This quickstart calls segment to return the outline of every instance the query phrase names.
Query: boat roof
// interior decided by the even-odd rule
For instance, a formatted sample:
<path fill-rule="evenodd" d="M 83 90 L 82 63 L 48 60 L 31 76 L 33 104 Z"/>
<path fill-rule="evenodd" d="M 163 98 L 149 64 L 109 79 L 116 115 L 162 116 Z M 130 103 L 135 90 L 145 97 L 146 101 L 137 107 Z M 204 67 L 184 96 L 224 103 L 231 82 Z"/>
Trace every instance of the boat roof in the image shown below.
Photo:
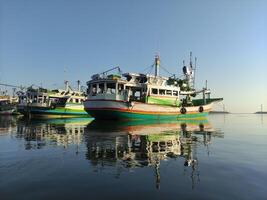
<path fill-rule="evenodd" d="M 129 86 L 134 87 L 134 86 L 139 87 L 145 85 L 153 86 L 162 89 L 160 88 L 171 89 L 179 89 L 179 87 L 174 85 L 170 85 L 166 83 L 169 78 L 161 76 L 157 76 L 149 74 L 136 73 L 132 73 L 130 72 L 128 73 L 123 73 L 122 76 L 116 75 L 118 74 L 113 74 L 102 76 L 96 74 L 92 76 L 92 80 L 88 81 L 87 84 L 94 84 L 106 82 L 116 82 L 129 85 Z"/>

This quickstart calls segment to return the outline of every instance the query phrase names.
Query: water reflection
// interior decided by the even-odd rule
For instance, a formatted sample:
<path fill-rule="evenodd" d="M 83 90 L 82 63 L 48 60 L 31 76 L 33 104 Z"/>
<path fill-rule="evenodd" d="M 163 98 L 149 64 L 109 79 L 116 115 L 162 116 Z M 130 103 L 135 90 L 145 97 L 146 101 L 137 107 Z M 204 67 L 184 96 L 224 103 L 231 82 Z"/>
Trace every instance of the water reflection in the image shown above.
<path fill-rule="evenodd" d="M 223 133 L 212 128 L 207 119 L 199 120 L 173 121 L 146 121 L 118 122 L 103 121 L 99 122 L 86 118 L 39 120 L 29 120 L 22 118 L 9 118 L 0 118 L 0 135 L 10 134 L 14 140 L 24 140 L 24 150 L 39 149 L 61 146 L 67 148 L 71 145 L 76 146 L 76 154 L 79 150 L 79 146 L 83 147 L 86 154 L 81 156 L 90 162 L 89 170 L 91 166 L 95 173 L 104 172 L 108 172 L 115 171 L 115 177 L 119 179 L 122 172 L 146 167 L 150 168 L 154 171 L 155 183 L 155 188 L 160 189 L 161 176 L 160 169 L 163 161 L 175 161 L 175 165 L 179 164 L 178 168 L 184 168 L 183 174 L 191 179 L 192 189 L 200 179 L 198 155 L 197 154 L 197 148 L 205 148 L 208 156 L 210 152 L 209 147 L 214 137 L 224 138 Z"/>
<path fill-rule="evenodd" d="M 12 116 L 0 116 L 0 136 L 3 135 L 8 135 L 15 131 L 16 129 L 17 122 L 17 118 Z"/>
<path fill-rule="evenodd" d="M 87 159 L 91 161 L 91 164 L 101 170 L 105 170 L 106 166 L 113 166 L 131 169 L 139 167 L 153 167 L 155 172 L 155 182 L 156 188 L 160 188 L 160 164 L 162 160 L 175 159 L 181 158 L 185 167 L 191 168 L 190 176 L 192 180 L 192 187 L 194 187 L 196 180 L 199 180 L 198 163 L 196 152 L 197 145 L 202 145 L 207 147 L 211 143 L 212 137 L 223 137 L 223 133 L 213 130 L 213 129 L 206 119 L 202 120 L 196 121 L 191 120 L 183 121 L 166 121 L 162 122 L 156 121 L 148 121 L 144 122 L 140 121 L 130 122 L 122 122 L 114 124 L 114 122 L 98 122 L 94 121 L 88 125 L 86 132 L 85 140 L 88 151 L 86 155 Z M 117 175 L 119 178 L 120 172 L 119 170 Z"/>
<path fill-rule="evenodd" d="M 25 141 L 25 150 L 34 149 L 40 149 L 48 145 L 55 146 L 62 146 L 66 148 L 71 144 L 78 145 L 80 144 L 84 133 L 84 129 L 87 125 L 87 124 L 91 122 L 91 119 L 85 118 L 61 119 L 39 120 L 28 120 L 24 118 L 17 121 L 17 132 L 16 137 L 21 139 L 22 137 Z"/>

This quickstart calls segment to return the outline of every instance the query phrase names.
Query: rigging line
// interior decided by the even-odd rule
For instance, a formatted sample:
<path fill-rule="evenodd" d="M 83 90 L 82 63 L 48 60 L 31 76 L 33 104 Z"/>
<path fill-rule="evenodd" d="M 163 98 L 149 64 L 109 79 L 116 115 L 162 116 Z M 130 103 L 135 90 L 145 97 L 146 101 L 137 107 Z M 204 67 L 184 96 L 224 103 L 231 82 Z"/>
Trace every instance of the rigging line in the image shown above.
<path fill-rule="evenodd" d="M 152 70 L 149 68 L 151 68 L 155 65 L 153 63 L 152 65 L 145 68 L 142 72 L 144 72 L 148 70 Z"/>
<path fill-rule="evenodd" d="M 173 76 L 174 74 L 175 73 L 171 73 L 165 68 L 161 65 L 160 64 L 160 69 L 161 67 L 164 71 Z"/>
<path fill-rule="evenodd" d="M 148 74 L 151 74 L 153 67 L 149 67 L 151 68 L 149 69 Z"/>
<path fill-rule="evenodd" d="M 161 66 L 160 66 L 164 71 L 171 75 L 175 75 L 174 74 L 169 72 L 168 70 Z"/>

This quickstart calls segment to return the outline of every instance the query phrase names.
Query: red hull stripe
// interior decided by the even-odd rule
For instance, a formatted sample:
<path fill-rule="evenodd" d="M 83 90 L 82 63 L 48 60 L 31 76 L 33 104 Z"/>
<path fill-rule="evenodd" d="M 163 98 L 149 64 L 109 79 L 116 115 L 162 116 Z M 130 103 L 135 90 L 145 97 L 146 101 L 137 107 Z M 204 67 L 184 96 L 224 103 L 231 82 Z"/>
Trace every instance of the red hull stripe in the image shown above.
<path fill-rule="evenodd" d="M 102 111 L 107 110 L 123 112 L 131 113 L 142 114 L 154 114 L 169 115 L 173 115 L 182 114 L 179 112 L 163 112 L 157 111 L 159 112 L 151 111 L 145 111 L 137 110 L 133 110 L 118 108 L 113 108 L 104 107 L 100 108 L 86 108 L 86 111 L 87 109 L 90 113 L 90 110 L 100 110 Z M 185 114 L 195 114 L 199 112 L 190 111 L 192 112 L 188 112 Z M 210 109 L 206 110 L 205 111 L 205 112 L 210 111 Z"/>

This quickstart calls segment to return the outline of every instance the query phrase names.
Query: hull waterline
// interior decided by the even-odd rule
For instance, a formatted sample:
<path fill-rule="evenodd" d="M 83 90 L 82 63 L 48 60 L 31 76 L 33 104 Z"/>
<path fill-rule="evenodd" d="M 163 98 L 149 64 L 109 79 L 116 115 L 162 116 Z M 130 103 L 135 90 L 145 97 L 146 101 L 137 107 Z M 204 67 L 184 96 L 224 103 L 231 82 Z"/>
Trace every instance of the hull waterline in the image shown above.
<path fill-rule="evenodd" d="M 50 109 L 35 108 L 27 107 L 21 107 L 23 108 L 18 108 L 18 112 L 19 112 L 25 116 L 37 118 L 65 118 L 82 117 L 90 117 L 86 111 L 82 110 L 75 110 L 62 108 Z"/>
<path fill-rule="evenodd" d="M 154 120 L 163 120 L 168 119 L 173 120 L 180 119 L 201 118 L 206 117 L 211 109 L 211 104 L 206 105 L 201 107 L 203 108 L 203 111 L 199 111 L 200 106 L 185 107 L 187 113 L 181 114 L 181 108 L 177 107 L 146 104 L 147 103 L 133 102 L 130 106 L 128 102 L 116 101 L 103 101 L 95 100 L 97 101 L 87 100 L 84 105 L 85 105 L 85 110 L 93 117 L 97 120 L 141 120 L 145 119 Z"/>

